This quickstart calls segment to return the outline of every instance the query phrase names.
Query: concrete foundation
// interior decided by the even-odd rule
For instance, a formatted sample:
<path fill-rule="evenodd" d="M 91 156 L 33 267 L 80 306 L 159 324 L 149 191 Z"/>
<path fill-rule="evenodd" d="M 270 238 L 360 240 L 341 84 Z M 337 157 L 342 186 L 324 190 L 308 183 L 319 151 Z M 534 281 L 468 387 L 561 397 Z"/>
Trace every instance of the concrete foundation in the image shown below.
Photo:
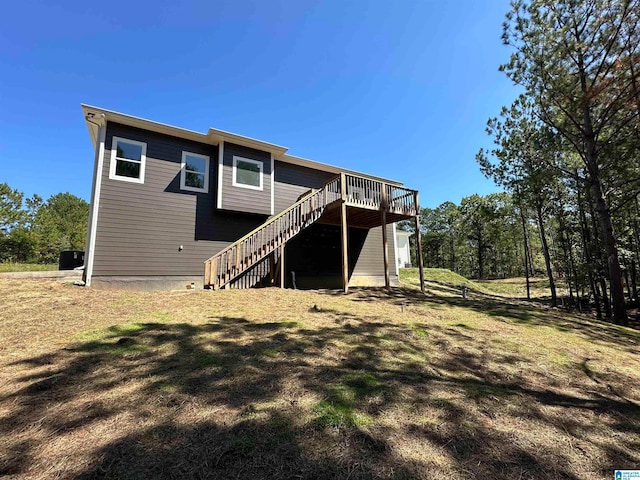
<path fill-rule="evenodd" d="M 202 276 L 94 276 L 91 280 L 91 288 L 106 289 L 134 290 L 141 291 L 184 290 L 195 289 L 201 290 L 204 288 Z"/>
<path fill-rule="evenodd" d="M 385 287 L 385 279 L 384 275 L 374 276 L 364 276 L 352 276 L 349 281 L 349 287 Z M 391 273 L 390 278 L 390 286 L 399 286 L 399 280 L 397 275 Z"/>
<path fill-rule="evenodd" d="M 148 291 L 203 289 L 203 276 L 93 276 L 90 288 Z M 296 278 L 296 284 L 298 289 L 339 288 L 341 284 L 340 277 L 304 277 Z M 386 285 L 384 276 L 352 276 L 349 282 L 349 286 L 358 287 L 378 287 Z M 399 286 L 397 275 L 391 275 L 390 282 L 392 286 Z M 291 289 L 291 278 L 287 278 L 287 287 Z"/>

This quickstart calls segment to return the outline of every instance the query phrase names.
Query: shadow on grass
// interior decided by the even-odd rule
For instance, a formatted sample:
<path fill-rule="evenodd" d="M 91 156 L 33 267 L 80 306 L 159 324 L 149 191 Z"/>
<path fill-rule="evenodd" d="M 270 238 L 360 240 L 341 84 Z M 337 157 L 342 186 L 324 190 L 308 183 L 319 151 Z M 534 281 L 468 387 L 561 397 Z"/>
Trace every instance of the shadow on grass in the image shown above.
<path fill-rule="evenodd" d="M 640 431 L 640 412 L 635 404 L 611 394 L 604 383 L 589 389 L 592 394 L 560 393 L 505 372 L 505 366 L 518 364 L 518 356 L 487 353 L 491 345 L 474 337 L 473 325 L 465 323 L 454 326 L 391 324 L 377 317 L 362 319 L 342 311 L 314 307 L 318 314 L 335 317 L 335 322 L 312 328 L 296 322 L 254 323 L 239 317 L 210 317 L 205 324 L 169 323 L 140 323 L 114 327 L 58 351 L 18 362 L 30 372 L 17 380 L 22 386 L 0 400 L 6 414 L 0 418 L 0 435 L 3 439 L 0 474 L 29 475 L 42 442 L 102 423 L 112 430 L 109 437 L 91 452 L 91 461 L 73 476 L 77 478 L 348 478 L 352 479 L 413 478 L 526 478 L 578 480 L 574 467 L 553 445 L 526 445 L 491 425 L 493 411 L 517 421 L 534 420 L 548 430 L 561 432 L 560 418 L 569 418 L 579 412 L 608 416 L 615 434 Z M 536 316 L 513 316 L 488 300 L 425 296 L 410 290 L 359 290 L 354 299 L 406 304 L 413 302 L 462 306 L 508 316 L 515 322 L 533 322 Z M 603 443 L 600 473 L 609 475 L 613 468 L 632 468 L 638 465 L 640 441 L 630 440 L 626 449 Z M 595 427 L 585 423 L 571 433 L 576 440 L 592 444 Z M 394 446 L 404 441 L 419 453 L 411 455 Z M 389 421 L 396 411 L 403 411 L 410 421 Z M 419 420 L 424 415 L 440 418 L 437 422 Z M 560 416 L 548 413 L 549 409 L 561 411 Z M 593 382 L 593 377 L 585 374 L 585 382 Z"/>
<path fill-rule="evenodd" d="M 628 327 L 622 327 L 605 321 L 597 320 L 593 315 L 572 313 L 548 307 L 544 302 L 523 300 L 519 301 L 475 292 L 467 298 L 462 298 L 460 292 L 445 285 L 436 288 L 432 288 L 427 296 L 414 289 L 398 288 L 387 291 L 380 289 L 359 289 L 360 301 L 374 302 L 379 301 L 391 302 L 400 305 L 409 305 L 413 304 L 431 306 L 435 308 L 454 306 L 475 311 L 498 318 L 509 323 L 534 327 L 544 326 L 556 329 L 561 332 L 570 332 L 598 343 L 611 344 L 624 348 L 628 352 L 635 353 L 640 343 L 640 330 Z"/>
<path fill-rule="evenodd" d="M 172 422 L 165 422 L 150 429 L 111 444 L 101 452 L 103 463 L 95 469 L 79 475 L 77 479 L 110 478 L 144 479 L 151 478 L 240 478 L 263 479 L 286 478 L 382 478 L 377 472 L 363 464 L 342 465 L 322 455 L 310 456 L 303 445 L 306 440 L 300 436 L 305 433 L 291 423 L 291 418 L 274 414 L 267 420 L 245 420 L 233 426 L 226 426 L 215 423 L 203 423 L 189 428 Z M 367 442 L 353 437 L 354 442 L 349 446 L 350 450 L 368 451 Z M 401 466 L 394 475 L 398 478 L 412 478 L 412 474 Z"/>

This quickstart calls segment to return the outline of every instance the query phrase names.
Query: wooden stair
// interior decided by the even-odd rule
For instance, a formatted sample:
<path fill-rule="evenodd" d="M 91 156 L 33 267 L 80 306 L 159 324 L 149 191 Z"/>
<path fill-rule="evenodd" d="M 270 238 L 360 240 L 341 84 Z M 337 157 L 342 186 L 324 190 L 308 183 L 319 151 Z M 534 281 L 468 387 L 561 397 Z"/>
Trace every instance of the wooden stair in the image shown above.
<path fill-rule="evenodd" d="M 209 288 L 218 289 L 228 285 L 240 276 L 262 262 L 266 257 L 275 252 L 289 240 L 319 219 L 328 205 L 341 200 L 340 185 L 340 177 L 336 177 L 326 183 L 321 190 L 312 190 L 282 212 L 272 217 L 258 227 L 205 261 L 204 285 Z"/>
<path fill-rule="evenodd" d="M 244 274 L 254 269 L 261 272 L 266 269 L 273 277 L 275 269 L 275 261 L 279 251 L 292 238 L 322 217 L 328 224 L 336 220 L 332 219 L 340 209 L 332 208 L 338 205 L 362 212 L 363 228 L 370 228 L 380 221 L 377 216 L 371 217 L 376 212 L 383 212 L 382 219 L 384 224 L 417 216 L 418 210 L 417 192 L 399 186 L 349 174 L 343 173 L 331 179 L 319 190 L 310 191 L 285 210 L 269 219 L 258 227 L 205 261 L 204 287 L 215 289 L 225 288 Z M 265 263 L 270 255 L 271 264 L 265 268 Z M 366 224 L 366 220 L 374 218 L 374 223 Z"/>

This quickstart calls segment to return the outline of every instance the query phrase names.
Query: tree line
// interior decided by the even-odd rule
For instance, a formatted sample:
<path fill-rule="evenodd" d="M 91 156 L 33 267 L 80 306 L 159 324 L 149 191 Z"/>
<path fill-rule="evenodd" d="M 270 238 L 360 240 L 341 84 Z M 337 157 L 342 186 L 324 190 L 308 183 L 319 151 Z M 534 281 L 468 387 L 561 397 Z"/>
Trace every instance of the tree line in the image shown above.
<path fill-rule="evenodd" d="M 12 188 L 6 183 L 0 183 L 0 262 L 57 263 L 61 250 L 84 250 L 88 222 L 89 206 L 86 201 L 69 193 L 57 193 L 45 201 L 37 194 L 25 199 L 24 193 Z"/>
<path fill-rule="evenodd" d="M 581 310 L 593 306 L 599 319 L 613 317 L 608 271 L 597 219 L 597 214 L 589 204 L 587 195 L 564 183 L 557 183 L 554 189 L 545 190 L 549 195 L 544 202 L 528 202 L 518 195 L 504 192 L 481 196 L 476 194 L 463 198 L 459 205 L 447 201 L 435 208 L 422 208 L 420 214 L 424 266 L 436 268 L 447 268 L 469 278 L 486 279 L 524 277 L 529 295 L 529 280 L 533 277 L 546 277 L 551 304 L 557 306 L 559 302 L 556 285 L 559 280 L 568 291 L 568 297 L 563 303 Z M 627 226 L 624 234 L 618 237 L 624 293 L 628 304 L 640 305 L 638 297 L 638 271 L 640 267 L 640 238 L 636 227 L 640 221 L 640 206 L 636 200 L 614 216 L 614 225 Z M 411 229 L 411 224 L 405 223 L 404 228 Z"/>
<path fill-rule="evenodd" d="M 487 131 L 494 141 L 494 148 L 480 150 L 476 158 L 483 173 L 505 189 L 505 194 L 466 197 L 459 205 L 446 203 L 435 209 L 422 210 L 425 254 L 428 264 L 443 266 L 476 277 L 538 273 L 541 262 L 549 279 L 552 305 L 557 305 L 555 278 L 565 276 L 576 302 L 587 300 L 595 305 L 599 317 L 605 316 L 620 324 L 627 324 L 627 303 L 638 304 L 637 279 L 640 257 L 640 209 L 638 198 L 640 191 L 640 0 L 514 0 L 503 24 L 503 40 L 512 50 L 509 61 L 499 67 L 523 92 L 511 105 L 503 107 L 500 116 L 488 120 Z"/>
<path fill-rule="evenodd" d="M 528 253 L 523 250 L 523 230 L 520 223 L 520 212 L 514 203 L 511 195 L 504 193 L 495 193 L 483 197 L 476 194 L 463 198 L 459 205 L 447 201 L 436 208 L 422 208 L 420 214 L 422 237 L 423 258 L 426 266 L 436 268 L 447 268 L 469 278 L 485 279 L 525 276 L 525 259 L 530 272 L 543 271 L 540 259 L 539 242 L 535 241 L 534 225 L 527 220 L 524 231 L 529 239 L 530 247 Z"/>

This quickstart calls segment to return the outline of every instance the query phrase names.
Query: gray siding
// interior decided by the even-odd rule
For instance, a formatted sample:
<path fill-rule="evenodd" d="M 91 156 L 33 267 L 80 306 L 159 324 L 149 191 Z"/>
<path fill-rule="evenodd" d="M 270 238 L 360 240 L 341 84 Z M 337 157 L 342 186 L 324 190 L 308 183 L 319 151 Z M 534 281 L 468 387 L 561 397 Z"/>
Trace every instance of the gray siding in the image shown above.
<path fill-rule="evenodd" d="M 382 240 L 382 228 L 379 227 L 370 229 L 353 272 L 352 276 L 373 276 L 384 275 L 383 243 Z M 393 224 L 387 224 L 387 239 L 388 243 L 387 248 L 389 263 L 389 271 L 391 276 L 396 276 L 395 255 L 395 239 L 393 235 Z"/>
<path fill-rule="evenodd" d="M 274 187 L 275 193 L 274 204 L 274 213 L 276 214 L 284 210 L 296 201 L 298 197 L 312 188 L 318 189 L 322 187 L 326 181 L 335 176 L 336 174 L 303 167 L 278 161 L 276 161 L 274 168 Z"/>
<path fill-rule="evenodd" d="M 271 213 L 271 157 L 269 153 L 225 142 L 223 150 L 222 200 L 222 204 L 220 208 L 225 210 L 270 215 Z M 242 157 L 262 162 L 263 170 L 263 190 L 257 190 L 233 185 L 233 156 Z"/>
<path fill-rule="evenodd" d="M 126 275 L 140 276 L 159 275 L 203 275 L 203 261 L 260 224 L 265 218 L 239 214 L 231 216 L 215 211 L 214 204 L 217 185 L 217 147 L 149 132 L 109 122 L 107 129 L 93 276 Z M 109 170 L 113 135 L 147 143 L 147 157 L 144 184 L 133 183 L 109 179 Z M 209 181 L 209 190 L 208 194 L 180 191 L 180 163 L 183 150 L 210 156 Z M 179 252 L 180 244 L 185 248 Z"/>
<path fill-rule="evenodd" d="M 203 274 L 203 261 L 265 221 L 271 205 L 270 161 L 270 154 L 229 144 L 225 145 L 225 156 L 230 167 L 233 155 L 265 160 L 265 189 L 261 192 L 231 187 L 231 169 L 225 171 L 223 206 L 262 214 L 220 211 L 216 209 L 218 165 L 218 147 L 160 134 L 112 123 L 108 123 L 103 168 L 101 175 L 101 190 L 93 274 L 95 278 L 113 276 L 199 276 Z M 299 196 L 311 188 L 320 188 L 335 174 L 275 161 L 274 176 L 275 213 L 280 212 L 296 201 Z M 109 179 L 112 136 L 144 142 L 148 145 L 144 183 L 140 184 Z M 209 192 L 205 194 L 180 190 L 180 161 L 184 150 L 209 156 Z M 369 231 L 353 272 L 353 276 L 380 276 L 384 274 L 383 268 L 381 228 Z M 388 225 L 390 273 L 395 274 L 393 228 Z M 260 199 L 245 196 L 248 192 L 261 194 Z"/>

